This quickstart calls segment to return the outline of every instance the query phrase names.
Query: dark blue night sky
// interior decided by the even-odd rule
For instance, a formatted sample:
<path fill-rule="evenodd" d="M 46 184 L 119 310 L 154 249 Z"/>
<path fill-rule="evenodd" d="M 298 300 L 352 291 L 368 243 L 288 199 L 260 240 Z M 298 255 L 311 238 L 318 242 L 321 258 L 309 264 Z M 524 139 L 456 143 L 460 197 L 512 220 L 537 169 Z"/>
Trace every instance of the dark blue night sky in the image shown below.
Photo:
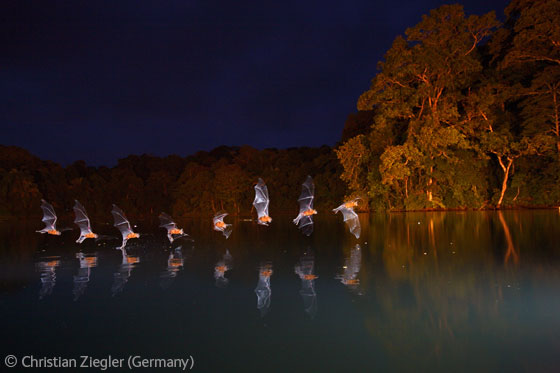
<path fill-rule="evenodd" d="M 34 1 L 14 0 L 1 2 L 0 101 L 1 144 L 22 146 L 39 157 L 67 164 L 81 158 L 91 165 L 114 165 L 117 160 L 130 154 L 185 155 L 223 145 L 250 145 L 256 148 L 331 145 L 338 141 L 347 115 L 356 110 L 357 97 L 368 88 L 379 61 L 395 37 L 420 21 L 422 15 L 448 1 L 422 0 L 312 2 L 302 1 L 98 1 Z M 508 1 L 464 0 L 466 14 L 481 14 L 494 9 L 501 20 Z"/>

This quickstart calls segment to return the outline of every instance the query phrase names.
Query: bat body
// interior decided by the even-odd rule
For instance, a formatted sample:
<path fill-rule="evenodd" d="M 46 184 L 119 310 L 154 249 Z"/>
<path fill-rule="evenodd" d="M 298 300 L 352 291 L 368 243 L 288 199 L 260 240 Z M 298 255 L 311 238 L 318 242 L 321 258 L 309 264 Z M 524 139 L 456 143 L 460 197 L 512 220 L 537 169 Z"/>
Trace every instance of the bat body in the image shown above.
<path fill-rule="evenodd" d="M 357 206 L 357 198 L 346 202 L 332 210 L 336 213 L 341 212 L 343 216 L 345 222 L 349 228 L 350 232 L 357 238 L 359 238 L 361 233 L 361 228 L 358 217 L 353 208 Z"/>
<path fill-rule="evenodd" d="M 226 224 L 223 220 L 228 214 L 227 212 L 221 211 L 214 216 L 213 221 L 213 230 L 222 232 L 226 239 L 229 238 L 229 237 L 232 232 L 232 225 L 230 224 Z"/>
<path fill-rule="evenodd" d="M 168 238 L 171 243 L 176 239 L 183 237 L 190 237 L 184 233 L 183 229 L 178 228 L 176 224 L 170 216 L 163 212 L 159 215 L 160 223 L 160 227 L 166 229 Z"/>
<path fill-rule="evenodd" d="M 41 230 L 35 231 L 42 234 L 46 233 L 52 235 L 61 235 L 60 231 L 56 229 L 56 224 L 57 218 L 56 214 L 52 205 L 47 202 L 43 198 L 41 201 L 41 208 L 43 212 L 43 216 L 42 220 L 46 227 Z"/>
<path fill-rule="evenodd" d="M 259 278 L 257 286 L 255 290 L 257 297 L 257 307 L 261 313 L 261 317 L 267 313 L 270 308 L 271 302 L 271 291 L 270 278 L 273 273 L 271 264 L 264 264 L 259 269 Z"/>
<path fill-rule="evenodd" d="M 267 226 L 272 220 L 269 214 L 269 196 L 267 187 L 263 180 L 259 177 L 258 182 L 255 186 L 255 198 L 253 204 L 257 212 L 258 216 L 258 224 Z"/>
<path fill-rule="evenodd" d="M 313 220 L 312 216 L 318 212 L 313 208 L 314 192 L 315 187 L 311 176 L 307 176 L 306 181 L 302 185 L 302 190 L 300 196 L 298 200 L 300 206 L 300 210 L 298 215 L 293 221 L 306 236 L 310 236 L 313 231 Z"/>
<path fill-rule="evenodd" d="M 80 235 L 76 243 L 82 243 L 85 239 L 90 238 L 98 238 L 98 235 L 92 232 L 89 218 L 85 209 L 79 202 L 80 201 L 75 200 L 75 204 L 73 208 L 75 214 L 75 218 L 74 223 L 78 225 L 80 229 Z"/>
<path fill-rule="evenodd" d="M 133 232 L 130 224 L 123 211 L 117 206 L 113 204 L 113 208 L 111 212 L 114 218 L 114 226 L 119 229 L 122 235 L 122 246 L 118 249 L 124 249 L 128 240 L 134 238 L 138 238 L 141 236 L 137 233 Z"/>

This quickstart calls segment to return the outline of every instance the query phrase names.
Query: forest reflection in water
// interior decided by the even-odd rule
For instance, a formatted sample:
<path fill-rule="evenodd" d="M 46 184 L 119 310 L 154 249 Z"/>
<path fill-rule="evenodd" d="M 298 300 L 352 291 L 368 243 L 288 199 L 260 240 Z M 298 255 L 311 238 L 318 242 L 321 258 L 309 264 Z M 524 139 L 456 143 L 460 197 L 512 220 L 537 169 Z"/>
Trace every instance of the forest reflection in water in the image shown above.
<path fill-rule="evenodd" d="M 251 222 L 235 221 L 229 241 L 211 231 L 207 222 L 192 219 L 181 223 L 196 242 L 168 244 L 164 232 L 154 231 L 124 250 L 115 250 L 119 242 L 76 245 L 69 235 L 46 240 L 44 236 L 31 234 L 33 226 L 0 224 L 0 259 L 5 316 L 15 315 L 18 309 L 27 308 L 26 317 L 18 316 L 14 325 L 32 325 L 38 332 L 51 332 L 53 326 L 35 321 L 34 315 L 56 321 L 65 316 L 45 311 L 50 307 L 80 310 L 93 317 L 92 310 L 82 308 L 94 301 L 109 313 L 133 306 L 147 328 L 164 314 L 174 318 L 195 318 L 200 326 L 185 327 L 184 333 L 197 341 L 197 353 L 204 355 L 214 347 L 201 332 L 220 323 L 232 336 L 239 331 L 254 337 L 253 342 L 242 342 L 243 347 L 265 352 L 269 343 L 261 340 L 262 324 L 268 328 L 267 336 L 273 341 L 290 345 L 288 352 L 302 346 L 293 340 L 305 323 L 307 338 L 316 338 L 318 344 L 309 348 L 322 353 L 341 352 L 355 358 L 352 367 L 359 368 L 374 364 L 382 368 L 446 370 L 462 366 L 461 370 L 550 370 L 556 362 L 555 354 L 560 344 L 560 248 L 557 242 L 560 224 L 559 211 L 534 211 L 418 213 L 360 215 L 363 232 L 359 241 L 348 233 L 338 219 L 317 216 L 314 235 L 308 239 L 279 217 L 271 227 L 260 227 Z M 134 343 L 143 346 L 159 336 L 162 349 L 166 344 L 163 332 L 178 332 L 163 328 L 149 337 L 135 337 Z M 34 346 L 15 326 L 6 327 L 15 335 L 16 345 Z M 114 341 L 130 342 L 126 332 Z M 211 362 L 206 368 L 220 367 L 219 362 Z M 227 301 L 227 307 L 212 308 Z M 85 327 L 81 333 L 95 332 Z M 146 221 L 144 231 L 151 225 Z"/>

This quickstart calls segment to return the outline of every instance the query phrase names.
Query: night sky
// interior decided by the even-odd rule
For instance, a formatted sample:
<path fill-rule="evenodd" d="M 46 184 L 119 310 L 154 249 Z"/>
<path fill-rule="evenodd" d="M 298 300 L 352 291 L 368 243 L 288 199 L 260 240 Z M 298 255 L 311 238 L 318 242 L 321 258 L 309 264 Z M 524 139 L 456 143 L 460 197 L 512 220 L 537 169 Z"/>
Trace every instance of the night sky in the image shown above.
<path fill-rule="evenodd" d="M 3 0 L 0 5 L 0 116 L 0 144 L 22 146 L 37 156 L 67 165 L 81 158 L 91 165 L 114 165 L 118 159 L 130 154 L 187 155 L 221 145 L 250 145 L 257 148 L 332 145 L 338 141 L 347 115 L 356 110 L 357 97 L 367 89 L 380 61 L 396 36 L 418 23 L 428 11 L 449 1 L 422 0 L 310 2 L 306 1 L 126 1 L 47 1 Z M 507 0 L 464 0 L 466 14 L 481 14 L 494 9 L 501 20 Z"/>

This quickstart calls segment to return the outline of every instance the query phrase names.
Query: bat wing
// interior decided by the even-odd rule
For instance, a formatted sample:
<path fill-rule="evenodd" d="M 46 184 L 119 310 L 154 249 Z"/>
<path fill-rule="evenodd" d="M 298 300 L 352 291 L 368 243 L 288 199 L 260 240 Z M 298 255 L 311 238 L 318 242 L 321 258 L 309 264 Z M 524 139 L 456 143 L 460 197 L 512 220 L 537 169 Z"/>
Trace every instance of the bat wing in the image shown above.
<path fill-rule="evenodd" d="M 351 208 L 346 208 L 344 204 L 335 209 L 335 213 L 339 211 L 343 214 L 344 221 L 348 226 L 351 233 L 357 238 L 359 238 L 361 231 L 361 227 L 359 221 L 358 216 L 355 211 Z"/>
<path fill-rule="evenodd" d="M 87 215 L 87 213 L 85 209 L 79 202 L 80 201 L 75 200 L 75 204 L 73 208 L 75 214 L 75 218 L 74 223 L 78 225 L 81 231 L 81 235 L 87 234 L 92 232 L 91 229 L 90 221 Z"/>
<path fill-rule="evenodd" d="M 131 233 L 133 233 L 129 222 L 124 213 L 118 206 L 114 205 L 113 204 L 113 208 L 111 212 L 114 218 L 114 226 L 119 229 L 123 237 L 124 238 L 125 238 Z"/>
<path fill-rule="evenodd" d="M 177 228 L 177 225 L 169 215 L 163 212 L 159 215 L 160 223 L 160 227 L 167 229 L 168 231 Z"/>
<path fill-rule="evenodd" d="M 309 236 L 313 233 L 314 227 L 314 223 L 312 217 L 313 216 L 303 216 L 299 219 L 298 226 L 299 228 L 304 235 Z"/>
<path fill-rule="evenodd" d="M 300 195 L 298 199 L 300 206 L 300 212 L 303 212 L 313 208 L 314 192 L 315 188 L 312 177 L 308 175 L 306 181 L 302 185 L 302 190 Z"/>
<path fill-rule="evenodd" d="M 258 182 L 255 186 L 255 199 L 253 205 L 257 211 L 259 218 L 263 216 L 268 216 L 269 196 L 267 187 L 263 180 L 259 177 Z"/>
<path fill-rule="evenodd" d="M 221 211 L 215 215 L 213 219 L 213 223 L 214 225 L 218 222 L 220 221 L 223 222 L 223 220 L 228 214 L 227 212 Z"/>
<path fill-rule="evenodd" d="M 43 199 L 41 201 L 41 208 L 43 211 L 43 216 L 42 221 L 45 223 L 46 227 L 45 229 L 51 230 L 49 229 L 55 229 L 57 218 L 56 214 L 52 205 L 47 202 Z"/>

